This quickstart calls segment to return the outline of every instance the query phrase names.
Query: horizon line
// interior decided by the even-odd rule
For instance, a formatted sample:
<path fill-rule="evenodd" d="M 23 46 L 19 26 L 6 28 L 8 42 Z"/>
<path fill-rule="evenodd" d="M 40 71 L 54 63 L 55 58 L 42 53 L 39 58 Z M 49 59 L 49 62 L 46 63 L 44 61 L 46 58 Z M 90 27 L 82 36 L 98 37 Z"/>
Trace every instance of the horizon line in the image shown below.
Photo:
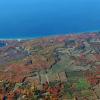
<path fill-rule="evenodd" d="M 100 30 L 95 30 L 97 31 L 86 31 L 80 32 L 76 32 L 62 33 L 54 34 L 50 35 L 50 34 L 46 36 L 41 36 L 37 37 L 39 36 L 35 37 L 25 37 L 21 38 L 23 37 L 19 38 L 18 37 L 14 38 L 16 37 L 12 38 L 0 38 L 0 40 L 18 40 L 16 41 L 26 40 L 37 39 L 44 38 L 53 37 L 62 36 L 67 35 L 65 36 L 70 35 L 75 35 L 75 34 L 79 35 L 85 33 L 90 33 L 88 34 L 92 33 L 96 33 L 100 32 Z"/>

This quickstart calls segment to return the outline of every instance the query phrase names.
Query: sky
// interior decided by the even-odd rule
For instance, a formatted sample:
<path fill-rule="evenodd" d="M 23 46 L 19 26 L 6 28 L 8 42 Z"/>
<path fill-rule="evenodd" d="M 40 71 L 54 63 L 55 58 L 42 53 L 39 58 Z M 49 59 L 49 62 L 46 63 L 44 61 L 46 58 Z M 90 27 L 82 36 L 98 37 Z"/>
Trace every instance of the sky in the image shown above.
<path fill-rule="evenodd" d="M 100 0 L 0 0 L 0 38 L 21 38 L 26 37 L 24 38 L 31 37 L 39 37 L 51 35 L 60 34 L 64 34 L 74 32 L 94 31 L 99 31 L 100 29 Z"/>

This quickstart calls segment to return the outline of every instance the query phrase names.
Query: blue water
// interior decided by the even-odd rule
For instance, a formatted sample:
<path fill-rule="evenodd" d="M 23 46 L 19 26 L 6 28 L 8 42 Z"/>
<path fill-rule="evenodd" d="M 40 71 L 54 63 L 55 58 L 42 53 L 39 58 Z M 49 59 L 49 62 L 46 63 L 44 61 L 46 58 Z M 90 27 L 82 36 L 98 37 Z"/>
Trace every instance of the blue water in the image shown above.
<path fill-rule="evenodd" d="M 96 30 L 100 31 L 100 0 L 0 0 L 0 38 L 19 38 L 36 37 L 49 36 L 47 35 L 63 34 L 73 32 L 77 32 L 92 31 Z"/>
<path fill-rule="evenodd" d="M 6 43 L 4 42 L 0 42 L 0 47 L 2 47 L 6 46 Z"/>

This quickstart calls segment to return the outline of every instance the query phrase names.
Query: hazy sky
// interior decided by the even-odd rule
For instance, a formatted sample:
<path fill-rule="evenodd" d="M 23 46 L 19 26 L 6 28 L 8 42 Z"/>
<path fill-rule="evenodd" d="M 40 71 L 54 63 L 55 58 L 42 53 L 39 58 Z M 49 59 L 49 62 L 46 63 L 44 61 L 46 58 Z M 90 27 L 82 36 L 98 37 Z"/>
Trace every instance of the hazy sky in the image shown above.
<path fill-rule="evenodd" d="M 100 0 L 0 0 L 0 37 L 12 37 L 12 35 L 16 37 L 17 36 L 21 37 L 23 36 L 27 37 L 28 36 L 44 35 L 61 33 L 74 32 L 86 31 L 95 30 L 99 30 L 100 28 Z"/>

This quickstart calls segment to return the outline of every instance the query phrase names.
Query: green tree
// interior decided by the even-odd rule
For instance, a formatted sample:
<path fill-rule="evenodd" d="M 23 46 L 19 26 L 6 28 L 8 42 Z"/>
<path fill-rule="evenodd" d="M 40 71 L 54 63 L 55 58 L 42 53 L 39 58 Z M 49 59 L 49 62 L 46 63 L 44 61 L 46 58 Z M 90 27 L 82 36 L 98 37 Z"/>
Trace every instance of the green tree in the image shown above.
<path fill-rule="evenodd" d="M 76 87 L 77 87 L 78 90 L 82 90 L 87 89 L 91 86 L 90 85 L 85 79 L 79 79 L 79 80 Z"/>

